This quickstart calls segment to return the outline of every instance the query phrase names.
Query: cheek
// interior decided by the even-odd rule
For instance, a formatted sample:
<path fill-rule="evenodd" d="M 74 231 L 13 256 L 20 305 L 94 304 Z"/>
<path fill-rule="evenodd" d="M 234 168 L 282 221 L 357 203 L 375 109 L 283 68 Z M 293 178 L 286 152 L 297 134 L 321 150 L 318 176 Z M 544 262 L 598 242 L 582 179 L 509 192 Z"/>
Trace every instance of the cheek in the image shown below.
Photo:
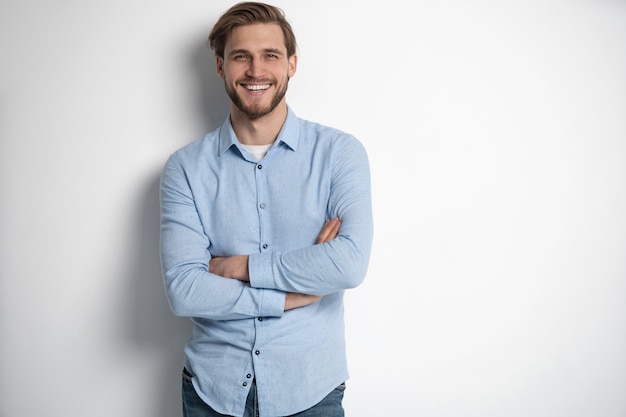
<path fill-rule="evenodd" d="M 233 64 L 234 63 L 226 63 L 221 66 L 221 78 L 226 79 L 236 79 L 241 70 L 238 66 Z"/>

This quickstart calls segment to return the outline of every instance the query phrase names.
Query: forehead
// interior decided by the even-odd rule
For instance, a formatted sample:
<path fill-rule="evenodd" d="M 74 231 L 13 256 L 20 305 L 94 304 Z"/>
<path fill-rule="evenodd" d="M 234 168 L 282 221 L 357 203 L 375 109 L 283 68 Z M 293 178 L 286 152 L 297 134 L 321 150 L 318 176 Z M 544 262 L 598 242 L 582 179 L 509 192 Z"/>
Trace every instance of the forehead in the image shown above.
<path fill-rule="evenodd" d="M 280 26 L 275 23 L 257 23 L 249 25 L 239 26 L 232 29 L 225 43 L 225 54 L 228 54 L 228 51 L 245 49 L 250 51 L 267 49 L 269 48 L 282 50 L 286 50 L 284 35 Z"/>

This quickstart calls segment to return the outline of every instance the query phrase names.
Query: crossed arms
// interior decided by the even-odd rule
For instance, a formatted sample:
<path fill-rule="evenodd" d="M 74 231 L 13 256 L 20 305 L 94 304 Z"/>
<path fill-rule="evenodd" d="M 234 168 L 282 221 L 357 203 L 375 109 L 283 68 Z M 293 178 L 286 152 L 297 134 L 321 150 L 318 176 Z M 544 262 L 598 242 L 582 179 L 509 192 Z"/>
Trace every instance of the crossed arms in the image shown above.
<path fill-rule="evenodd" d="M 302 227 L 296 233 L 300 236 L 315 236 L 308 245 L 304 241 L 294 245 L 278 245 L 281 249 L 258 252 L 256 237 L 248 232 L 250 225 L 241 222 L 239 206 L 225 207 L 233 201 L 219 205 L 213 182 L 207 185 L 207 173 L 198 167 L 203 161 L 194 156 L 203 153 L 194 148 L 181 155 L 174 153 L 164 168 L 161 181 L 161 260 L 165 287 L 171 308 L 176 315 L 217 320 L 234 320 L 255 317 L 281 317 L 286 310 L 316 302 L 322 296 L 339 292 L 359 285 L 366 273 L 373 232 L 367 156 L 358 142 L 346 138 L 337 143 L 327 169 L 329 180 L 324 186 L 329 186 L 328 200 L 315 209 L 322 213 L 325 205 L 327 217 L 335 218 L 319 229 L 311 222 L 316 221 L 309 210 L 305 225 L 292 216 L 290 224 L 280 224 L 284 233 L 286 227 Z M 220 181 L 228 181 L 218 189 L 227 190 L 233 187 L 234 178 L 243 178 L 244 173 L 234 172 Z M 211 233 L 218 230 L 220 234 L 220 241 L 210 240 Z"/>
<path fill-rule="evenodd" d="M 225 278 L 236 279 L 245 282 L 249 281 L 248 261 L 249 257 L 246 255 L 236 255 L 228 257 L 213 257 L 209 263 L 209 272 Z M 290 292 L 286 292 L 284 311 L 308 305 L 320 300 L 322 296 Z M 321 230 L 316 240 L 315 244 L 320 244 L 331 241 L 338 235 L 341 224 L 340 218 L 336 217 L 326 221 Z"/>

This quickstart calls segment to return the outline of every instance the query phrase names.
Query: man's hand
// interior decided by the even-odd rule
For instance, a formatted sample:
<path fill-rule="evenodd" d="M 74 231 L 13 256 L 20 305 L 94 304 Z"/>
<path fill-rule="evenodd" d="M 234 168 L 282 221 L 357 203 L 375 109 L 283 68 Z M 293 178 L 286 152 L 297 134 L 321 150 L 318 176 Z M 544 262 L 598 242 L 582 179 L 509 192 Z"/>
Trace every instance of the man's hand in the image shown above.
<path fill-rule="evenodd" d="M 235 255 L 237 256 L 223 257 L 213 257 L 209 262 L 209 272 L 227 278 L 237 279 L 245 282 L 249 282 L 248 263 L 248 255 Z"/>
<path fill-rule="evenodd" d="M 335 218 L 327 220 L 323 226 L 317 238 L 315 243 L 318 244 L 325 243 L 330 241 L 337 237 L 341 224 L 340 218 L 336 217 Z"/>

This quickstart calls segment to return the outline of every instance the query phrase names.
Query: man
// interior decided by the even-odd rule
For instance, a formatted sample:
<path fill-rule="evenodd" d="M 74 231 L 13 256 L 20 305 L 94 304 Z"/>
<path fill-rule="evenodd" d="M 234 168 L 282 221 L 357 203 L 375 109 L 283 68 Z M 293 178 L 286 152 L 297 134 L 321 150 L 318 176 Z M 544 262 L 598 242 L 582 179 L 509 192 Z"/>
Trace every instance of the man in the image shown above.
<path fill-rule="evenodd" d="M 364 148 L 352 135 L 298 118 L 286 103 L 285 95 L 290 78 L 295 74 L 297 62 L 295 37 L 281 10 L 263 3 L 239 3 L 219 18 L 208 39 L 215 52 L 217 71 L 232 102 L 230 116 L 218 129 L 172 154 L 164 167 L 161 183 L 162 239 L 162 266 L 167 295 L 174 314 L 191 317 L 195 327 L 185 349 L 187 358 L 183 374 L 183 409 L 186 417 L 233 415 L 238 416 L 343 416 L 342 400 L 347 372 L 343 322 L 343 292 L 360 284 L 366 274 L 372 241 L 372 219 L 368 160 Z"/>

